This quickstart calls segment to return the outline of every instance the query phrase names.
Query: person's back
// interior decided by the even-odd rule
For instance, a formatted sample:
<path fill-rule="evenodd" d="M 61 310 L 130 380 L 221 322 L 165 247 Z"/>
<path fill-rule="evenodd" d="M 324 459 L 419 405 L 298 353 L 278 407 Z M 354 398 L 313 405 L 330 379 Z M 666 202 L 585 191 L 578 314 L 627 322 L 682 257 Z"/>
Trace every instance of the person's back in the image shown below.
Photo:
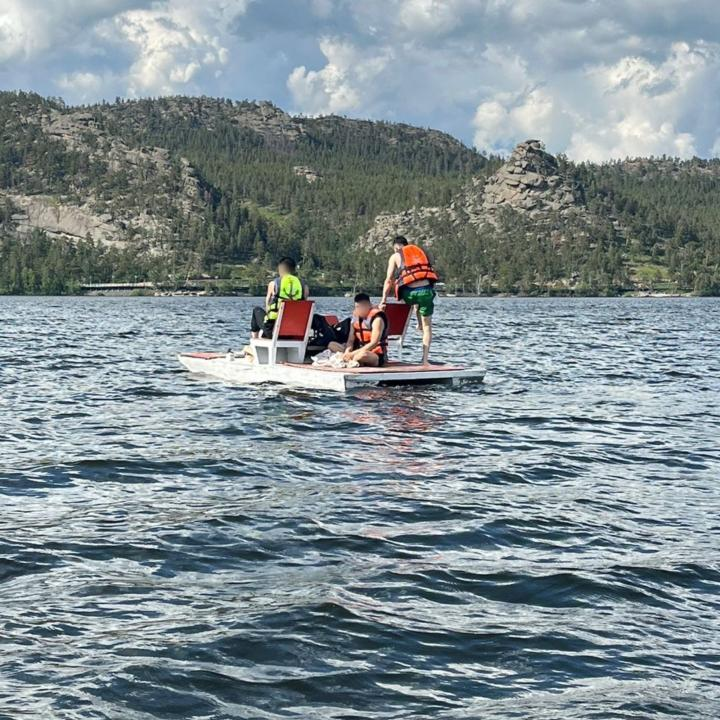
<path fill-rule="evenodd" d="M 286 257 L 280 260 L 277 267 L 278 275 L 268 285 L 266 293 L 265 307 L 258 306 L 254 308 L 251 320 L 251 332 L 253 337 L 258 337 L 261 333 L 265 336 L 271 336 L 278 316 L 281 304 L 285 301 L 307 299 L 309 292 L 308 288 L 296 275 L 296 263 L 292 258 Z"/>
<path fill-rule="evenodd" d="M 382 310 L 386 305 L 388 295 L 394 288 L 396 297 L 407 304 L 415 307 L 419 325 L 422 329 L 423 337 L 423 364 L 429 364 L 429 352 L 432 340 L 432 319 L 435 295 L 434 286 L 439 279 L 428 254 L 421 247 L 409 243 L 403 236 L 398 236 L 393 243 L 393 254 L 390 258 L 383 290 L 383 296 L 379 306 Z"/>
<path fill-rule="evenodd" d="M 271 300 L 267 303 L 267 311 L 265 317 L 265 321 L 275 321 L 278 316 L 281 303 L 286 300 L 301 300 L 304 296 L 304 289 L 302 281 L 294 274 L 288 273 L 277 277 L 272 282 Z"/>
<path fill-rule="evenodd" d="M 398 246 L 396 253 L 396 262 L 398 267 L 396 273 L 395 284 L 396 298 L 401 299 L 402 294 L 407 290 L 427 287 L 432 288 L 438 279 L 428 254 L 419 246 L 412 244 Z"/>

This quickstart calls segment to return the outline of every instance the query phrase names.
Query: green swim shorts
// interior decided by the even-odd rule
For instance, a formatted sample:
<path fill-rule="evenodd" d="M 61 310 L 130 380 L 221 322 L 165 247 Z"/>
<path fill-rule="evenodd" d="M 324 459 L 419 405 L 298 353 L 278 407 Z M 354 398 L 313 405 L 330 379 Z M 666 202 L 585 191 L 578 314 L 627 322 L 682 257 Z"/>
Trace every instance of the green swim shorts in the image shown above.
<path fill-rule="evenodd" d="M 427 317 L 432 317 L 434 310 L 434 304 L 435 292 L 432 287 L 422 287 L 418 288 L 406 288 L 401 291 L 401 299 L 406 303 L 410 305 L 417 305 L 420 316 Z"/>

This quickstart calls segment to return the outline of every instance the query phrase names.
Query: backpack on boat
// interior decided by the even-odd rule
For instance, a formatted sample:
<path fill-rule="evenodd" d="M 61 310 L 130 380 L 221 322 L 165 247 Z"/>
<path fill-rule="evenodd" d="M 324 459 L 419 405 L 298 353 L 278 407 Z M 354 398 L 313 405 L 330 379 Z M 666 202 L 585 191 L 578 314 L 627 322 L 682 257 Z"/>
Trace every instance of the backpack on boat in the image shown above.
<path fill-rule="evenodd" d="M 336 341 L 335 332 L 333 326 L 331 326 L 323 315 L 314 313 L 311 326 L 311 336 L 307 346 L 326 348 L 330 342 Z"/>
<path fill-rule="evenodd" d="M 351 330 L 352 318 L 350 316 L 344 320 L 333 325 L 332 329 L 334 333 L 334 341 L 343 344 L 347 343 L 350 336 Z"/>

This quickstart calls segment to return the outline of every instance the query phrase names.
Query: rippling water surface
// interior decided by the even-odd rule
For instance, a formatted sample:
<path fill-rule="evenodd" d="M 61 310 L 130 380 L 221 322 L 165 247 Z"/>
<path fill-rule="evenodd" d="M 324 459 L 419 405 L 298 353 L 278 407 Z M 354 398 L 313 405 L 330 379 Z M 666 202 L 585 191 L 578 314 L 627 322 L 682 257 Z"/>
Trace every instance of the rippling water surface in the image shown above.
<path fill-rule="evenodd" d="M 720 302 L 716 300 L 443 300 L 439 307 L 437 357 L 485 364 L 486 385 L 469 389 L 370 389 L 346 396 L 263 387 L 233 387 L 191 376 L 178 368 L 176 351 L 238 347 L 251 302 L 237 299 L 122 298 L 0 299 L 0 718 L 324 718 L 694 718 L 720 717 Z M 347 300 L 323 300 L 324 309 L 341 309 Z"/>

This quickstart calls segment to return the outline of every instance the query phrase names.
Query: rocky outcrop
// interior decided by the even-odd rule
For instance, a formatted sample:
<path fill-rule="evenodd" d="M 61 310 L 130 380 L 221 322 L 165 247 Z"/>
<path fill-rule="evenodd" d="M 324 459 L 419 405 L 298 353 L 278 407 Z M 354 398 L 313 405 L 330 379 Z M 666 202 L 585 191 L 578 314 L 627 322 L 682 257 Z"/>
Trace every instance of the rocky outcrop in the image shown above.
<path fill-rule="evenodd" d="M 159 119 L 170 119 L 188 126 L 214 132 L 224 125 L 230 124 L 261 137 L 267 144 L 280 147 L 291 146 L 306 134 L 302 121 L 288 114 L 270 102 L 233 101 L 206 97 L 192 97 L 171 96 L 152 100 L 141 100 L 98 107 L 100 112 L 112 118 L 121 128 L 135 132 L 143 132 L 149 112 Z"/>
<path fill-rule="evenodd" d="M 90 240 L 110 245 L 122 245 L 131 240 L 148 240 L 147 249 L 151 252 L 159 251 L 161 242 L 170 236 L 168 219 L 146 207 L 135 212 L 116 213 L 108 210 L 113 204 L 104 204 L 93 197 L 83 204 L 63 198 L 45 195 L 0 194 L 0 201 L 9 200 L 16 210 L 11 217 L 13 227 L 19 234 L 27 234 L 34 230 L 41 230 L 49 236 L 75 241 Z"/>
<path fill-rule="evenodd" d="M 482 189 L 480 206 L 476 211 L 474 205 L 469 206 L 480 216 L 491 216 L 506 207 L 536 217 L 544 213 L 556 213 L 565 214 L 579 211 L 579 202 L 571 185 L 558 168 L 557 160 L 550 154 L 545 151 L 541 142 L 537 140 L 529 140 L 518 145 L 508 160 L 495 175 L 489 178 Z"/>
<path fill-rule="evenodd" d="M 58 111 L 52 111 L 49 115 L 41 117 L 41 125 L 48 136 L 61 141 L 70 148 L 79 149 L 87 145 L 88 135 L 97 138 L 100 134 L 100 128 L 94 116 L 90 113 L 80 111 L 71 113 L 62 113 Z"/>
<path fill-rule="evenodd" d="M 555 157 L 547 152 L 539 140 L 528 140 L 517 146 L 506 163 L 490 178 L 474 177 L 446 208 L 422 207 L 395 214 L 382 214 L 377 217 L 373 226 L 359 242 L 363 248 L 375 250 L 385 249 L 393 235 L 402 234 L 417 242 L 431 245 L 437 232 L 436 223 L 444 217 L 457 228 L 465 223 L 478 227 L 488 225 L 497 227 L 509 211 L 540 224 L 554 217 L 583 219 L 587 211 L 571 184 L 561 171 Z"/>
<path fill-rule="evenodd" d="M 89 159 L 107 164 L 107 168 L 110 173 L 119 173 L 124 172 L 143 180 L 152 177 L 161 182 L 175 171 L 168 149 L 146 146 L 138 148 L 131 148 L 121 139 L 105 132 L 100 118 L 88 112 L 82 111 L 65 112 L 53 111 L 40 119 L 40 125 L 48 136 L 61 142 L 68 148 L 85 154 Z M 200 190 L 196 171 L 185 158 L 180 158 L 181 182 L 185 197 L 191 199 L 197 198 Z M 156 190 L 162 189 L 162 185 L 155 184 Z"/>
<path fill-rule="evenodd" d="M 378 215 L 372 228 L 361 240 L 362 248 L 380 252 L 387 252 L 394 238 L 399 235 L 406 236 L 414 242 L 427 245 L 432 245 L 434 237 L 432 221 L 440 216 L 442 209 L 438 208 L 421 207 L 412 209 L 399 213 L 385 213 Z"/>
<path fill-rule="evenodd" d="M 296 141 L 305 134 L 305 129 L 299 121 L 270 102 L 244 103 L 238 107 L 233 119 L 235 123 L 262 136 L 266 139 L 275 139 L 279 138 L 285 141 Z"/>
<path fill-rule="evenodd" d="M 690 176 L 702 176 L 710 178 L 720 178 L 720 164 L 715 160 L 705 160 L 697 157 L 689 161 L 683 161 L 676 158 L 652 158 L 641 158 L 627 159 L 622 162 L 623 170 L 629 174 L 647 182 L 651 182 L 660 176 L 669 176 L 676 180 L 681 180 Z"/>
<path fill-rule="evenodd" d="M 303 177 L 307 180 L 308 183 L 313 183 L 321 179 L 322 175 L 308 166 L 303 165 L 293 166 L 293 171 L 296 176 Z"/>
<path fill-rule="evenodd" d="M 112 221 L 112 217 L 106 213 L 99 214 L 87 206 L 77 206 L 60 202 L 53 197 L 38 195 L 33 196 L 12 194 L 6 196 L 12 203 L 16 210 L 12 217 L 13 224 L 19 232 L 26 233 L 36 229 L 42 230 L 52 237 L 60 237 L 73 240 L 88 239 L 114 245 L 123 235 L 122 229 Z"/>
<path fill-rule="evenodd" d="M 27 118 L 27 122 L 37 125 L 49 140 L 76 154 L 79 159 L 76 174 L 66 176 L 61 193 L 54 194 L 51 186 L 30 192 L 8 191 L 0 196 L 9 199 L 17 210 L 13 217 L 13 225 L 19 233 L 26 233 L 38 228 L 51 236 L 69 239 L 90 239 L 108 244 L 120 244 L 129 240 L 141 238 L 158 243 L 170 236 L 174 218 L 204 211 L 203 188 L 196 171 L 185 158 L 173 159 L 167 149 L 149 146 L 131 147 L 119 137 L 106 131 L 104 117 L 99 113 L 81 110 L 71 111 L 52 109 Z M 93 173 L 92 183 L 88 177 L 89 171 Z"/>

